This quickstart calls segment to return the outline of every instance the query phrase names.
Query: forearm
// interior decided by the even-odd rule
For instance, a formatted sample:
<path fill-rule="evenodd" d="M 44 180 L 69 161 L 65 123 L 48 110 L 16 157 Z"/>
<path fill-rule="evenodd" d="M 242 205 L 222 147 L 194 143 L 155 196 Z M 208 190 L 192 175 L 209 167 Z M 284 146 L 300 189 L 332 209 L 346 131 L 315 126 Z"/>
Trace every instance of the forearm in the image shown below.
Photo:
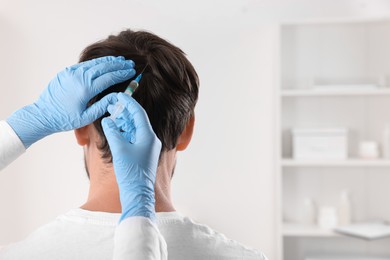
<path fill-rule="evenodd" d="M 4 121 L 0 121 L 0 170 L 4 169 L 4 168 L 25 152 L 25 148 L 23 144 L 17 135 L 8 123 Z"/>
<path fill-rule="evenodd" d="M 155 203 L 154 183 L 150 181 L 145 179 L 142 183 L 138 183 L 130 180 L 126 183 L 121 182 L 120 188 L 120 198 L 122 206 L 122 213 L 120 221 L 122 221 L 130 217 L 144 217 L 149 219 L 153 222 L 156 222 Z M 133 173 L 132 176 L 137 176 L 139 173 Z M 122 187 L 127 187 L 128 190 L 121 188 Z"/>

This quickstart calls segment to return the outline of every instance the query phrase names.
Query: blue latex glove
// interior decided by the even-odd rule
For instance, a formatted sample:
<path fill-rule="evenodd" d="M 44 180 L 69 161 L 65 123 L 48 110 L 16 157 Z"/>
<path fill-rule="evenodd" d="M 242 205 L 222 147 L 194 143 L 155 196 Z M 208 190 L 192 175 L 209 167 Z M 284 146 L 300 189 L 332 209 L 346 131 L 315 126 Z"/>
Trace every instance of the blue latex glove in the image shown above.
<path fill-rule="evenodd" d="M 52 80 L 36 102 L 14 112 L 7 120 L 8 124 L 12 127 L 23 143 L 26 148 L 44 137 L 57 132 L 66 131 L 79 128 L 89 124 L 105 114 L 109 103 L 115 103 L 116 99 L 116 94 L 108 95 L 98 102 L 87 108 L 87 104 L 92 98 L 112 85 L 128 80 L 135 75 L 134 65 L 134 61 L 127 61 L 122 57 L 107 56 L 77 64 L 67 68 L 61 72 Z"/>
<path fill-rule="evenodd" d="M 133 98 L 128 95 L 123 93 L 118 93 L 118 99 L 125 107 L 124 111 L 119 115 L 115 122 L 109 118 L 102 119 L 102 126 L 110 148 L 113 158 L 113 164 L 119 189 L 122 208 L 122 213 L 120 221 L 128 217 L 135 216 L 143 216 L 155 221 L 155 200 L 154 187 L 158 163 L 161 147 L 161 143 L 154 132 L 145 111 Z M 108 111 L 113 109 L 113 105 L 109 105 Z M 122 120 L 120 128 L 116 123 Z"/>

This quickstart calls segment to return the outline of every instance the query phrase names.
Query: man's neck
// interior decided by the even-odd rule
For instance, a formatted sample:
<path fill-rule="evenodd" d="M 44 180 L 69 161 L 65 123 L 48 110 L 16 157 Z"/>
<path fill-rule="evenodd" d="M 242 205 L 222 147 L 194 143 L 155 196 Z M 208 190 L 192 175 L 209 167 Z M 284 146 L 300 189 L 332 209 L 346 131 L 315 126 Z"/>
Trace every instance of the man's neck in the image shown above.
<path fill-rule="evenodd" d="M 80 207 L 83 209 L 93 211 L 116 213 L 121 213 L 121 206 L 119 196 L 119 192 L 113 168 L 103 163 L 96 163 L 94 162 L 92 167 L 88 167 L 90 178 L 90 188 L 87 202 Z M 156 212 L 170 212 L 175 211 L 171 198 L 171 177 L 175 164 L 175 151 L 169 151 L 162 154 L 157 172 L 155 187 L 155 196 L 156 202 L 155 206 Z"/>
<path fill-rule="evenodd" d="M 155 187 L 155 196 L 156 202 L 155 206 L 156 212 L 171 212 L 176 210 L 173 206 L 171 196 L 171 181 L 172 177 L 176 164 L 176 151 L 174 150 L 162 153 L 157 171 Z"/>

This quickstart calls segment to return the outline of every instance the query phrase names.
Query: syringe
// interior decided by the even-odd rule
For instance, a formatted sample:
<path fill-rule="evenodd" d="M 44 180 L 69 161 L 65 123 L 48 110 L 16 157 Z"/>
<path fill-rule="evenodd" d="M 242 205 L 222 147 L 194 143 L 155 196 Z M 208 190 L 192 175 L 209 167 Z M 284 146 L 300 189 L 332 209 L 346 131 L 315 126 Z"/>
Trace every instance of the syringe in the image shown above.
<path fill-rule="evenodd" d="M 140 81 L 142 77 L 142 73 L 141 73 L 133 80 L 130 83 L 126 89 L 124 93 L 129 95 L 130 97 L 138 87 L 139 85 L 139 81 Z M 113 112 L 110 116 L 111 119 L 114 120 L 122 113 L 125 107 L 119 100 L 115 105 Z"/>

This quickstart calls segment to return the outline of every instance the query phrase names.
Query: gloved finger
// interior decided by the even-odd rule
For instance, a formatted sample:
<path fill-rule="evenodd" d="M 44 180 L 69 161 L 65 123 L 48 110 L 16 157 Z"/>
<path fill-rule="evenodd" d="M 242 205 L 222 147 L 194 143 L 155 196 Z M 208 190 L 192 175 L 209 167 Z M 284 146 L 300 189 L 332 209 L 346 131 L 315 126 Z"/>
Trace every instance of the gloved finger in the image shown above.
<path fill-rule="evenodd" d="M 136 132 L 134 127 L 131 131 L 127 131 L 123 132 L 121 131 L 120 133 L 124 138 L 126 141 L 132 144 L 136 143 L 135 142 L 135 134 Z"/>
<path fill-rule="evenodd" d="M 116 108 L 115 104 L 110 104 L 107 108 L 107 110 L 111 115 L 115 112 Z"/>
<path fill-rule="evenodd" d="M 133 129 L 135 127 L 134 124 L 132 116 L 128 111 L 127 109 L 123 109 L 123 111 L 119 114 L 116 117 L 114 121 L 115 121 L 118 126 L 120 126 L 118 122 L 122 122 L 120 124 L 124 126 L 125 125 L 131 125 Z M 117 104 L 113 105 L 109 105 L 107 109 L 107 110 L 111 115 L 115 113 L 117 108 L 116 106 Z M 126 131 L 125 127 L 123 130 L 124 131 Z"/>
<path fill-rule="evenodd" d="M 66 69 L 74 70 L 79 69 L 77 68 L 83 67 L 86 69 L 88 69 L 96 65 L 101 63 L 105 63 L 113 61 L 124 61 L 125 59 L 124 57 L 120 56 L 117 57 L 113 56 L 105 56 L 103 57 L 97 58 L 79 63 L 69 67 Z"/>
<path fill-rule="evenodd" d="M 117 93 L 110 93 L 94 104 L 88 108 L 81 114 L 81 118 L 83 126 L 87 125 L 93 122 L 104 115 L 106 112 L 109 105 L 114 104 L 118 101 L 117 97 Z"/>
<path fill-rule="evenodd" d="M 121 131 L 122 136 L 124 136 L 128 142 L 133 143 L 135 143 L 135 137 L 136 129 L 134 125 L 134 121 L 128 116 L 124 117 L 120 116 L 115 119 L 115 123 Z"/>
<path fill-rule="evenodd" d="M 87 79 L 93 80 L 104 74 L 115 71 L 120 70 L 130 69 L 134 69 L 135 63 L 131 60 L 116 60 L 112 61 L 98 64 L 94 66 L 93 66 L 87 70 L 84 70 L 86 74 L 84 74 Z"/>
<path fill-rule="evenodd" d="M 115 105 L 111 105 L 111 103 L 107 108 L 108 113 L 110 113 L 112 115 L 114 111 L 115 107 Z"/>
<path fill-rule="evenodd" d="M 135 73 L 136 73 L 134 69 L 128 68 L 126 69 L 116 70 L 108 72 L 104 74 L 93 80 L 90 90 L 91 98 L 96 95 L 100 93 L 106 89 L 114 85 L 125 81 L 133 77 L 134 77 Z"/>
<path fill-rule="evenodd" d="M 111 118 L 106 117 L 105 119 L 104 117 L 101 123 L 103 130 L 104 133 L 109 144 L 111 152 L 112 152 L 113 156 L 116 156 L 117 153 L 120 153 L 120 151 L 116 151 L 119 143 L 119 147 L 121 143 L 127 143 L 126 139 L 121 135 L 120 130 L 118 127 Z"/>
<path fill-rule="evenodd" d="M 116 120 L 114 120 L 116 124 L 121 130 L 121 131 L 126 132 L 130 132 L 134 129 L 135 129 L 134 121 L 130 118 L 129 117 L 123 118 L 117 117 Z"/>
<path fill-rule="evenodd" d="M 119 102 L 123 102 L 121 103 L 126 105 L 125 106 L 127 110 L 130 114 L 133 120 L 134 120 L 134 124 L 136 128 L 136 136 L 137 141 L 143 141 L 137 137 L 140 134 L 144 135 L 147 134 L 146 136 L 153 134 L 154 136 L 154 132 L 150 123 L 148 116 L 146 112 L 140 104 L 134 99 L 128 95 L 119 92 L 117 97 Z"/>
<path fill-rule="evenodd" d="M 115 119 L 114 121 L 116 125 L 117 125 L 121 132 L 121 134 L 127 141 L 131 143 L 135 143 L 135 131 L 136 131 L 132 117 L 127 110 L 128 109 L 124 109 Z M 115 105 L 109 105 L 107 109 L 110 114 L 113 114 L 115 110 Z"/>

